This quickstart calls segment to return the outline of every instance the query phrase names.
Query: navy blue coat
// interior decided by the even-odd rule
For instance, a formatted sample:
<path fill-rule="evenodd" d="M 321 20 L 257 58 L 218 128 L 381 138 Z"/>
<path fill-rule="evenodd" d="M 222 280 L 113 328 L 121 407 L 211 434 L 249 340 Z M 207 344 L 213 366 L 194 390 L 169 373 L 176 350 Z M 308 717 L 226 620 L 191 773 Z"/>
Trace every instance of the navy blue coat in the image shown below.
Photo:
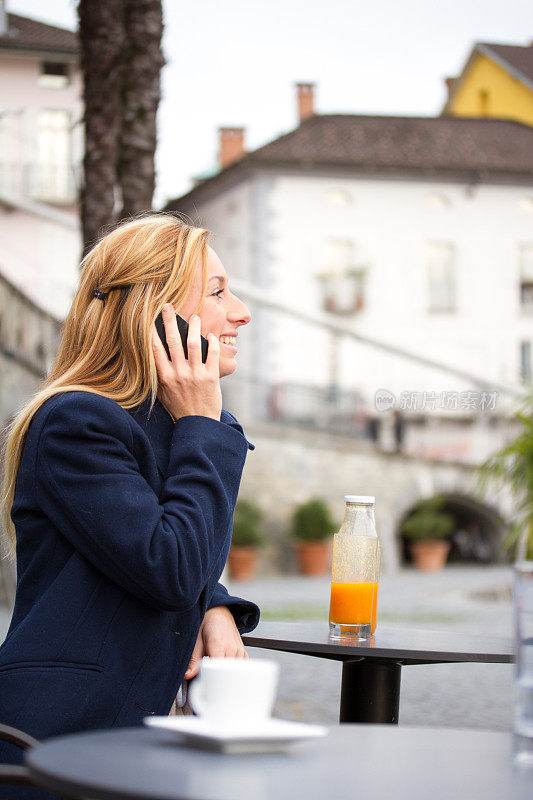
<path fill-rule="evenodd" d="M 167 715 L 187 668 L 204 613 L 211 607 L 224 604 L 232 610 L 241 633 L 250 631 L 258 624 L 259 610 L 254 604 L 230 595 L 218 581 L 228 555 L 234 507 L 249 444 L 237 420 L 223 409 L 220 422 L 200 415 L 181 418 L 175 424 L 158 400 L 149 416 L 148 401 L 128 412 L 112 400 L 87 392 L 66 392 L 50 398 L 37 411 L 28 431 L 17 476 L 12 518 L 17 530 L 17 592 L 13 618 L 5 641 L 0 648 L 0 721 L 20 728 L 39 739 L 75 731 L 139 725 L 147 714 Z M 0 746 L 0 761 L 19 761 L 20 753 L 5 745 Z M 30 797 L 21 789 L 0 787 L 0 798 Z"/>

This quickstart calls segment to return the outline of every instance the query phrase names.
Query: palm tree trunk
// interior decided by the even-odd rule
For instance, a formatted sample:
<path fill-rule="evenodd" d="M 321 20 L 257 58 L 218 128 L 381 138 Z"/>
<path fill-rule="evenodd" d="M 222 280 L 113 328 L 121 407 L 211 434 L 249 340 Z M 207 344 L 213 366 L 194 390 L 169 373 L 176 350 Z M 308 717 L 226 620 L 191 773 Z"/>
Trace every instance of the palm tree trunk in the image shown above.
<path fill-rule="evenodd" d="M 123 218 L 151 208 L 155 180 L 154 159 L 156 144 L 156 117 L 160 96 L 160 71 L 164 62 L 161 50 L 162 27 L 162 0 L 79 0 L 78 9 L 81 60 L 84 77 L 85 129 L 84 179 L 81 194 L 81 210 L 84 254 L 90 249 L 102 233 L 104 228 Z"/>
<path fill-rule="evenodd" d="M 163 26 L 161 0 L 125 0 L 125 25 L 126 33 L 125 66 L 123 78 L 122 115 L 118 153 L 117 172 L 122 191 L 122 204 L 121 217 L 126 217 L 151 208 L 155 182 L 154 158 L 156 146 L 156 117 L 160 96 L 160 72 L 164 62 L 161 49 L 161 42 Z"/>
<path fill-rule="evenodd" d="M 117 147 L 121 121 L 121 106 L 124 44 L 125 34 L 123 22 L 124 12 L 124 0 L 106 0 L 102 3 L 91 0 L 79 0 L 78 8 L 81 61 L 84 77 L 84 113 L 85 135 L 84 177 L 81 193 L 81 212 L 84 248 L 86 253 L 99 237 L 103 227 L 114 221 L 115 196 L 117 184 L 116 175 Z"/>

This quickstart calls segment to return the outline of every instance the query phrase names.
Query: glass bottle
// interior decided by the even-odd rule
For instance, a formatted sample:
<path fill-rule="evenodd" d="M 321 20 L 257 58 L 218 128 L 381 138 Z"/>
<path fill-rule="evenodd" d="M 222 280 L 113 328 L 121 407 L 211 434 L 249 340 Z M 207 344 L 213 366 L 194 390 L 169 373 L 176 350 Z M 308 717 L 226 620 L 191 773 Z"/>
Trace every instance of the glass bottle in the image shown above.
<path fill-rule="evenodd" d="M 374 632 L 376 625 L 377 603 L 380 560 L 380 547 L 375 524 L 374 513 L 375 498 L 370 496 L 345 495 L 345 515 L 339 532 L 334 535 L 332 566 L 331 595 L 329 618 L 330 636 L 337 638 L 347 636 L 367 640 Z"/>

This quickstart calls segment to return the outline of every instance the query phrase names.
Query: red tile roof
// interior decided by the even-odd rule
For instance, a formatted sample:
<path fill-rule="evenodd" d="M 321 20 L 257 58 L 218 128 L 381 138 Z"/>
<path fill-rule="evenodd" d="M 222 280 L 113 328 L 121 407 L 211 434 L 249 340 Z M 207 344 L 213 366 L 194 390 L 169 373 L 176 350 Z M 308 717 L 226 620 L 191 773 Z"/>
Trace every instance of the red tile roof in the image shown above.
<path fill-rule="evenodd" d="M 0 37 L 0 50 L 9 49 L 47 51 L 54 53 L 79 54 L 79 40 L 76 32 L 50 25 L 25 17 L 13 14 L 7 14 L 8 28 L 8 33 Z"/>
<path fill-rule="evenodd" d="M 500 172 L 533 175 L 533 128 L 513 121 L 472 118 L 367 116 L 351 115 L 320 115 L 305 121 L 299 128 L 252 153 L 249 158 L 255 161 L 285 161 L 314 164 L 343 165 L 392 169 Z"/>
<path fill-rule="evenodd" d="M 198 197 L 206 187 L 222 181 L 229 175 L 236 176 L 246 168 L 269 167 L 285 167 L 312 170 L 318 167 L 341 168 L 370 175 L 391 175 L 409 177 L 433 177 L 481 181 L 500 180 L 533 183 L 533 127 L 514 121 L 487 118 L 366 116 L 333 114 L 314 116 L 304 121 L 297 129 L 246 155 L 239 161 L 204 181 L 182 198 L 179 202 Z M 174 209 L 178 200 L 168 202 L 167 209 Z"/>

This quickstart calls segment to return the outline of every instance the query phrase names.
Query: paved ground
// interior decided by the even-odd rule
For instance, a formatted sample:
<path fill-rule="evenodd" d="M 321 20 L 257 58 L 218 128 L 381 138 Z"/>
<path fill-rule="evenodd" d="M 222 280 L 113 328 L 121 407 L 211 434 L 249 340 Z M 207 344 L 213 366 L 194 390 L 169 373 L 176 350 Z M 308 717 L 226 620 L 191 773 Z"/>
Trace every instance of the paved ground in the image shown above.
<path fill-rule="evenodd" d="M 511 635 L 511 569 L 506 567 L 451 567 L 438 574 L 427 574 L 406 570 L 394 576 L 384 576 L 380 583 L 378 621 L 432 630 L 454 630 Z M 452 664 L 403 667 L 402 674 L 400 725 L 432 725 L 507 730 L 510 724 L 512 666 L 508 665 L 486 664 Z M 281 682 L 275 714 L 290 719 L 335 723 L 338 719 L 341 665 L 335 662 L 269 651 L 268 657 L 277 659 L 281 667 Z M 231 592 L 260 604 L 264 619 L 322 619 L 326 627 L 329 598 L 329 578 L 282 577 L 259 580 L 246 584 L 227 584 Z M 4 638 L 9 620 L 8 612 L 0 607 L 0 641 Z M 250 649 L 251 656 L 266 656 L 266 651 Z"/>

